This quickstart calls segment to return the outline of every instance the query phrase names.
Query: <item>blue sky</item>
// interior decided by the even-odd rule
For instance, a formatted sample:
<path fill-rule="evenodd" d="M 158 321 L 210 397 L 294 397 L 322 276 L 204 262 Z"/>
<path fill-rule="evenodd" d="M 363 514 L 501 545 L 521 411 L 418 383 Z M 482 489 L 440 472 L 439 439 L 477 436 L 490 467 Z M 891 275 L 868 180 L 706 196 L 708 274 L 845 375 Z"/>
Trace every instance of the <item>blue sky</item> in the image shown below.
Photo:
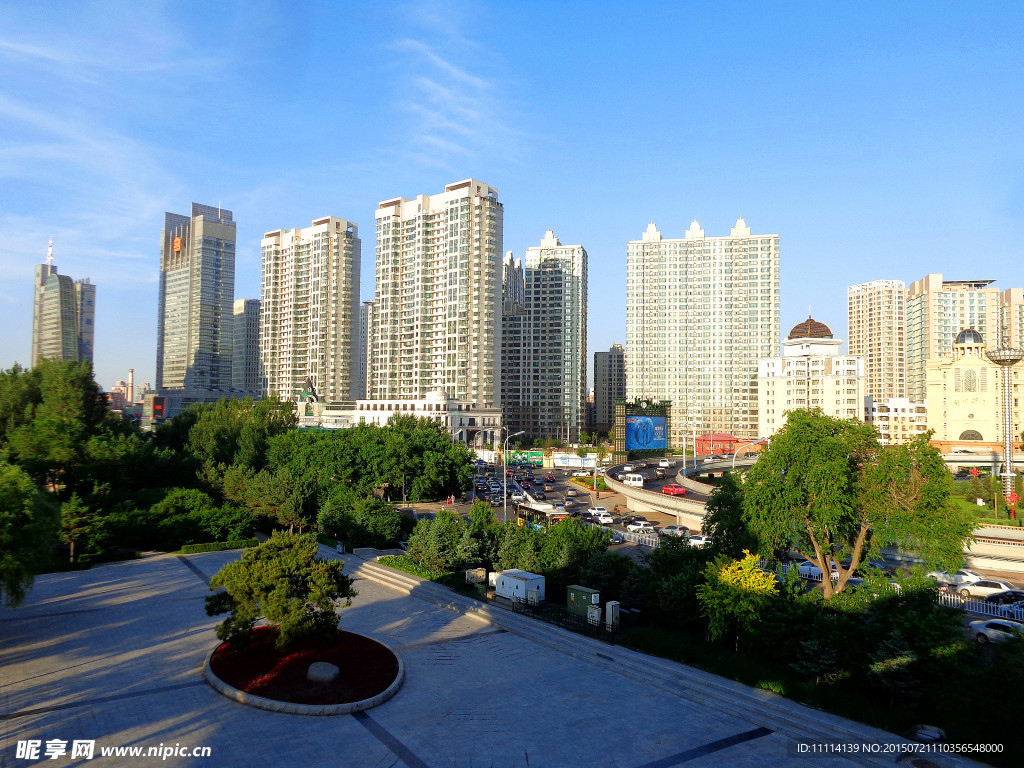
<path fill-rule="evenodd" d="M 0 5 L 0 326 L 0 367 L 29 362 L 33 271 L 53 235 L 59 271 L 97 283 L 96 377 L 107 389 L 134 367 L 137 381 L 153 380 L 159 236 L 164 211 L 187 213 L 192 201 L 229 207 L 238 222 L 236 298 L 259 296 L 259 239 L 265 230 L 303 226 L 326 214 L 356 221 L 363 241 L 363 299 L 373 295 L 373 210 L 381 199 L 441 192 L 445 183 L 472 176 L 497 187 L 505 208 L 504 247 L 520 255 L 551 227 L 564 243 L 583 243 L 590 256 L 589 356 L 625 339 L 625 247 L 653 219 L 666 237 L 680 237 L 695 216 L 710 235 L 725 235 L 741 215 L 755 232 L 781 235 L 782 333 L 807 316 L 807 308 L 845 339 L 847 285 L 874 279 L 915 280 L 936 271 L 951 279 L 995 278 L 1001 288 L 1024 285 L 1024 7 L 1015 2 L 498 2 L 37 2 Z"/>

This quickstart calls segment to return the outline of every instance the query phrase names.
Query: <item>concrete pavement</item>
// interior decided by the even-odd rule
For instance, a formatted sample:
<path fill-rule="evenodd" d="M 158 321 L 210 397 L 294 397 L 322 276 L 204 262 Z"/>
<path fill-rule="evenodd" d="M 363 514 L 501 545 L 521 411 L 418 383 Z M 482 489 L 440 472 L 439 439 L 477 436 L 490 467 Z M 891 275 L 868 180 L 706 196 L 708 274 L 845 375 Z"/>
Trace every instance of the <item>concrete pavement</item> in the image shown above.
<path fill-rule="evenodd" d="M 406 683 L 394 698 L 369 712 L 331 717 L 302 717 L 247 708 L 216 693 L 202 678 L 202 663 L 216 645 L 215 623 L 202 609 L 209 577 L 239 553 L 155 556 L 80 572 L 40 576 L 24 607 L 0 613 L 0 670 L 0 766 L 137 765 L 157 762 L 170 766 L 404 766 L 423 768 L 490 766 L 622 766 L 626 768 L 668 768 L 679 765 L 772 768 L 799 760 L 796 737 L 896 743 L 894 737 L 683 666 L 577 636 L 514 614 L 480 606 L 433 584 L 344 555 L 359 594 L 342 614 L 342 628 L 371 635 L 395 648 L 406 664 Z M 18 741 L 96 740 L 94 760 L 64 756 L 51 760 L 28 760 L 17 757 Z M 99 757 L 102 747 L 210 747 L 210 757 Z M 896 756 L 826 755 L 818 752 L 802 763 L 811 766 L 892 765 Z"/>

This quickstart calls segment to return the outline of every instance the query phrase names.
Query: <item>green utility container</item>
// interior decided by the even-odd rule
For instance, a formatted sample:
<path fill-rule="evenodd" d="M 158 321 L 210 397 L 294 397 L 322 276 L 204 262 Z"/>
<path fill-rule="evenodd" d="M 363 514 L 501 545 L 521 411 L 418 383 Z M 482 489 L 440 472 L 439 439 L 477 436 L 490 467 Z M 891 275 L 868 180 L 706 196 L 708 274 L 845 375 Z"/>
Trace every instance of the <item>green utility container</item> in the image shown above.
<path fill-rule="evenodd" d="M 598 590 L 593 589 L 577 585 L 571 585 L 567 587 L 567 608 L 569 613 L 586 617 L 588 614 L 588 607 L 592 605 L 600 605 L 600 596 Z"/>

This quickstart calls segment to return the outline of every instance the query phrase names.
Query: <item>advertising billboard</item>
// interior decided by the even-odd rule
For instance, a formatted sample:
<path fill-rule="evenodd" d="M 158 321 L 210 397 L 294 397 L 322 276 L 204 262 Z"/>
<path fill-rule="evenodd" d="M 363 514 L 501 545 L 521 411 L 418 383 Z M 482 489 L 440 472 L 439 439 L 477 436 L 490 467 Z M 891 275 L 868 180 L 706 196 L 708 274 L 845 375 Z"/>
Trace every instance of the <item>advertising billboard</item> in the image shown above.
<path fill-rule="evenodd" d="M 543 459 L 544 455 L 543 451 L 510 451 L 506 451 L 506 461 L 509 463 L 524 464 L 529 463 L 538 466 L 543 466 Z"/>
<path fill-rule="evenodd" d="M 634 450 L 662 450 L 667 449 L 667 437 L 666 418 L 662 416 L 651 416 L 629 415 L 626 418 L 626 430 L 625 447 L 627 451 Z"/>

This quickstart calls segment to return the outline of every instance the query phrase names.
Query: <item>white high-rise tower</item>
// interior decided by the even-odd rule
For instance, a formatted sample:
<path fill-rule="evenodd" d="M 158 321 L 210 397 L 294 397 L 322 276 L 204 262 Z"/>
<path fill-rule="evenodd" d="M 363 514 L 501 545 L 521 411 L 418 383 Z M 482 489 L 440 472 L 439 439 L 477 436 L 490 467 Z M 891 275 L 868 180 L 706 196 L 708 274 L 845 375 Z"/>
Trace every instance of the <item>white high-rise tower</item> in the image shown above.
<path fill-rule="evenodd" d="M 729 433 L 739 439 L 754 439 L 758 436 L 757 389 L 758 359 L 778 355 L 780 330 L 779 299 L 779 235 L 753 233 L 740 218 L 727 237 L 708 237 L 695 219 L 681 239 L 665 239 L 652 222 L 639 240 L 627 243 L 626 370 L 626 397 L 672 401 L 669 445 L 681 446 L 691 425 L 698 432 Z"/>
<path fill-rule="evenodd" d="M 419 399 L 440 389 L 450 398 L 491 406 L 500 403 L 498 368 L 500 358 L 503 209 L 497 190 L 474 178 L 446 185 L 443 194 L 421 195 L 412 200 L 400 197 L 381 202 L 375 214 L 377 228 L 375 298 L 370 343 L 367 397 L 371 399 Z"/>

